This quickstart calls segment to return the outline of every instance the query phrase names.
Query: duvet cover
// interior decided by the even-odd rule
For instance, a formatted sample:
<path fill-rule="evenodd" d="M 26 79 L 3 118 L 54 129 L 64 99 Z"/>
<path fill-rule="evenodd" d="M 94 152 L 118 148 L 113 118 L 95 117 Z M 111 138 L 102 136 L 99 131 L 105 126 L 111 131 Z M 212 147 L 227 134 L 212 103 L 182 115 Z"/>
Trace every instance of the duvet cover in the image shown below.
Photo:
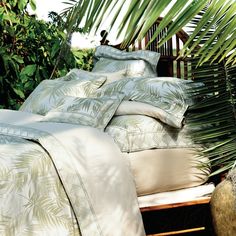
<path fill-rule="evenodd" d="M 41 122 L 42 116 L 20 111 L 0 110 L 0 235 L 58 235 L 70 235 L 93 236 L 99 235 L 108 236 L 132 236 L 145 235 L 137 201 L 134 183 L 128 165 L 117 147 L 109 136 L 95 128 L 83 126 L 49 122 Z"/>

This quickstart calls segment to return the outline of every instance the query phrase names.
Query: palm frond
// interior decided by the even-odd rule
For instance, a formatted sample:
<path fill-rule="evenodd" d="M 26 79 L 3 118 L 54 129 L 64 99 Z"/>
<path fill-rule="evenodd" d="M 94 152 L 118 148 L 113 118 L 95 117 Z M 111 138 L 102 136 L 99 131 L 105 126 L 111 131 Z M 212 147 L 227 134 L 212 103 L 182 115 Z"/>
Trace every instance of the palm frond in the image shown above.
<path fill-rule="evenodd" d="M 207 59 L 204 64 L 199 63 L 199 59 L 204 57 L 206 55 L 204 50 L 199 50 L 200 54 L 193 59 L 192 60 L 192 72 L 196 82 L 203 82 L 204 86 L 194 90 L 194 94 L 199 97 L 200 96 L 205 98 L 192 107 L 189 115 L 188 122 L 192 127 L 202 127 L 199 129 L 194 129 L 192 135 L 192 139 L 197 143 L 205 146 L 205 150 L 200 154 L 206 156 L 209 158 L 214 171 L 212 175 L 227 171 L 235 166 L 236 162 L 236 149 L 235 151 L 236 140 L 236 65 L 234 65 L 227 63 L 227 58 L 218 63 L 212 62 Z M 201 33 L 197 34 L 193 33 L 194 37 L 192 41 L 189 45 L 193 45 L 197 42 L 203 45 L 215 34 L 215 30 L 218 26 L 218 22 L 215 22 L 215 24 L 211 24 L 207 34 L 201 37 Z M 198 16 L 190 23 L 196 27 L 201 21 L 204 12 L 200 12 Z M 224 52 L 224 44 L 220 49 L 221 53 L 214 51 L 215 52 L 210 54 L 215 57 L 221 57 Z M 218 38 L 216 37 L 211 43 L 212 49 L 217 44 Z"/>
<path fill-rule="evenodd" d="M 65 2 L 68 6 L 61 14 L 67 18 L 67 29 L 71 29 L 77 27 L 83 23 L 83 28 L 86 32 L 95 29 L 97 30 L 107 19 L 109 15 L 113 15 L 109 28 L 110 31 L 116 24 L 121 12 L 124 13 L 116 36 L 118 36 L 125 32 L 123 46 L 128 46 L 134 39 L 142 39 L 146 34 L 150 27 L 155 23 L 159 16 L 165 14 L 164 18 L 154 33 L 153 37 L 150 41 L 150 44 L 167 25 L 169 30 L 163 36 L 158 46 L 160 46 L 169 39 L 177 32 L 186 25 L 202 10 L 207 6 L 207 11 L 202 12 L 201 19 L 198 25 L 194 25 L 194 31 L 181 52 L 182 56 L 187 56 L 193 53 L 197 56 L 201 54 L 199 63 L 202 64 L 210 59 L 212 61 L 225 59 L 227 64 L 232 63 L 236 63 L 236 42 L 235 38 L 236 12 L 236 4 L 235 0 L 193 0 L 186 2 L 181 0 L 177 0 L 170 9 L 166 13 L 166 9 L 172 4 L 172 0 L 146 0 L 142 1 L 134 0 L 130 0 L 128 7 L 125 0 L 82 0 L 78 1 L 74 0 L 66 0 Z M 208 33 L 217 22 L 217 26 L 214 33 L 209 37 Z M 209 40 L 203 44 L 200 43 L 206 36 Z M 218 42 L 211 45 L 217 37 Z M 202 47 L 195 50 L 199 43 Z M 194 44 L 191 43 L 195 40 Z"/>

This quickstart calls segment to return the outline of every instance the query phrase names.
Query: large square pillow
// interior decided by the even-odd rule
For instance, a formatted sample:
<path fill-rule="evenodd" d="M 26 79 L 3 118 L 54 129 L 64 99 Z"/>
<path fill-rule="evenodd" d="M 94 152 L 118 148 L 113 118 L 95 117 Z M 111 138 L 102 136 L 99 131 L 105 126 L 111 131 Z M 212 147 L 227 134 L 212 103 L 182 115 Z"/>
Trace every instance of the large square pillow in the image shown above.
<path fill-rule="evenodd" d="M 94 80 L 98 79 L 102 77 L 106 78 L 104 85 L 107 84 L 111 83 L 115 81 L 120 80 L 127 77 L 126 70 L 124 69 L 118 71 L 112 72 L 91 72 L 82 70 L 75 68 L 74 68 L 63 77 L 57 78 L 56 80 L 70 81 L 71 80 Z"/>
<path fill-rule="evenodd" d="M 115 94 L 120 93 L 125 94 L 125 100 L 129 100 L 131 94 L 135 86 L 135 81 L 134 83 L 135 78 L 126 78 L 118 80 L 108 84 L 105 84 L 94 92 L 93 96 L 97 97 L 106 96 L 111 96 Z"/>
<path fill-rule="evenodd" d="M 99 129 L 104 130 L 110 120 L 113 116 L 117 108 L 123 99 L 124 95 L 120 94 L 118 95 L 109 97 L 91 98 L 84 98 L 70 97 L 70 96 L 62 98 L 58 104 L 58 107 L 48 112 L 44 119 L 41 121 L 48 122 L 55 122 L 75 124 L 88 126 L 95 127 Z"/>
<path fill-rule="evenodd" d="M 158 80 L 164 82 L 166 81 L 172 84 L 173 85 L 178 84 L 176 85 L 180 88 L 179 90 L 180 94 L 181 92 L 185 101 L 189 106 L 193 105 L 198 101 L 201 99 L 202 99 L 199 93 L 199 90 L 203 88 L 205 86 L 204 83 L 200 82 L 196 82 L 192 80 L 187 80 L 174 77 L 158 77 Z"/>
<path fill-rule="evenodd" d="M 55 79 L 58 80 L 66 81 L 77 80 L 90 80 L 90 81 L 99 79 L 103 77 L 105 78 L 107 76 L 99 74 L 88 71 L 82 70 L 77 68 L 73 68 L 75 69 L 71 69 L 65 76 Z"/>
<path fill-rule="evenodd" d="M 129 52 L 119 50 L 115 48 L 108 46 L 100 46 L 96 48 L 94 60 L 94 64 L 93 72 L 112 72 L 122 70 L 126 70 L 127 77 L 139 77 L 146 76 L 153 77 L 157 76 L 156 69 L 158 61 L 160 57 L 159 53 L 146 50 L 142 50 Z"/>
<path fill-rule="evenodd" d="M 153 118 L 147 116 L 139 115 L 125 115 L 121 116 L 117 116 L 113 117 L 111 121 L 107 127 L 106 126 L 105 132 L 111 136 L 120 148 L 122 152 L 133 152 L 145 150 L 155 148 L 177 148 L 194 147 L 195 145 L 191 139 L 189 134 L 190 130 L 187 126 L 181 129 L 177 129 L 163 123 Z"/>
<path fill-rule="evenodd" d="M 20 109 L 22 111 L 44 115 L 50 110 L 56 107 L 58 102 L 62 97 L 67 95 L 71 96 L 82 97 L 87 97 L 103 84 L 106 79 L 103 75 L 101 78 L 94 80 L 73 80 L 69 81 L 53 80 L 45 80 L 40 83 L 21 106 Z"/>
<path fill-rule="evenodd" d="M 130 95 L 130 100 L 149 104 L 163 110 L 167 114 L 168 118 L 166 121 L 169 125 L 173 126 L 173 123 L 175 123 L 174 127 L 181 127 L 183 119 L 189 105 L 186 101 L 185 96 L 185 91 L 181 85 L 181 84 L 175 82 L 170 80 L 162 80 L 157 77 L 154 78 L 140 78 L 135 81 L 135 87 Z M 171 118 L 172 120 L 169 124 L 168 122 Z"/>

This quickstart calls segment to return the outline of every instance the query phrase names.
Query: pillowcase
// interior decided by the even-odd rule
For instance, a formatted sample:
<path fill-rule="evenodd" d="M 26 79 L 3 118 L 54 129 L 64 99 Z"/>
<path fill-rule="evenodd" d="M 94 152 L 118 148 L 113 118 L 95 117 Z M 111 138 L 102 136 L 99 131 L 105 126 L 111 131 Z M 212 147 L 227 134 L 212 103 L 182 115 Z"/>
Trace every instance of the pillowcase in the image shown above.
<path fill-rule="evenodd" d="M 157 76 L 156 68 L 160 57 L 159 53 L 146 50 L 142 50 L 129 52 L 119 50 L 113 47 L 107 46 L 98 46 L 96 49 L 94 59 L 94 66 L 93 71 L 98 72 L 112 72 L 121 70 L 125 69 L 128 77 L 133 77 L 148 76 L 153 77 Z"/>
<path fill-rule="evenodd" d="M 184 115 L 188 107 L 188 105 L 184 97 L 184 91 L 179 84 L 172 81 L 171 80 L 165 81 L 160 80 L 158 76 L 154 78 L 128 78 L 117 81 L 103 86 L 97 90 L 94 96 L 110 96 L 115 93 L 121 92 L 125 94 L 124 100 L 130 100 L 134 101 L 148 104 L 155 107 L 155 112 L 159 113 L 161 117 L 155 116 L 155 118 L 158 118 L 167 124 L 174 127 L 181 128 L 184 119 Z M 151 108 L 149 105 L 149 108 L 144 108 L 150 110 Z M 133 114 L 137 114 L 136 112 Z"/>
<path fill-rule="evenodd" d="M 104 84 L 102 85 L 106 85 L 111 83 L 117 81 L 121 80 L 127 77 L 126 70 L 124 69 L 119 71 L 113 72 L 101 73 L 97 73 L 93 72 L 96 74 L 101 76 L 105 76 L 106 78 L 106 80 Z M 93 73 L 92 71 L 91 73 Z"/>
<path fill-rule="evenodd" d="M 95 127 L 99 129 L 104 130 L 108 123 L 111 119 L 122 100 L 125 95 L 119 94 L 120 95 L 110 97 L 90 98 L 82 98 L 70 97 L 70 96 L 62 98 L 58 104 L 58 107 L 48 112 L 44 119 L 41 121 L 48 122 L 57 122 L 75 124 L 90 126 Z"/>
<path fill-rule="evenodd" d="M 121 93 L 125 95 L 125 100 L 129 100 L 131 92 L 132 92 L 135 86 L 135 81 L 134 83 L 135 78 L 123 78 L 125 79 L 121 79 L 108 84 L 104 84 L 101 88 L 97 89 L 93 94 L 93 96 L 97 97 L 106 96 L 111 96 L 118 93 Z"/>
<path fill-rule="evenodd" d="M 78 69 L 74 68 L 69 72 L 68 73 L 66 76 L 55 79 L 58 80 L 68 81 L 73 80 L 95 80 L 104 77 L 106 80 L 104 84 L 108 84 L 118 80 L 120 80 L 127 77 L 126 70 L 124 69 L 119 71 L 103 73 L 95 72 L 91 72 Z"/>
<path fill-rule="evenodd" d="M 176 127 L 181 128 L 182 122 L 184 119 L 184 115 L 187 110 L 188 106 L 187 102 L 185 100 L 184 94 L 185 92 L 178 82 L 176 83 L 170 80 L 166 81 L 162 81 L 158 77 L 154 78 L 142 78 L 135 81 L 135 87 L 130 96 L 130 100 L 149 104 L 163 110 L 167 114 L 167 118 L 166 120 L 167 124 Z M 167 122 L 170 120 L 171 118 L 171 122 Z"/>
<path fill-rule="evenodd" d="M 87 97 L 98 88 L 106 81 L 105 76 L 95 80 L 74 80 L 70 81 L 50 80 L 45 80 L 40 83 L 30 95 L 22 105 L 19 110 L 27 112 L 39 114 L 44 115 L 50 110 L 56 107 L 58 102 L 63 96 L 67 95 L 81 97 Z"/>
<path fill-rule="evenodd" d="M 104 75 L 99 74 L 75 68 L 71 70 L 63 77 L 61 77 L 54 80 L 58 80 L 66 81 L 77 80 L 91 80 L 89 81 L 96 80 L 102 78 L 106 79 L 106 76 Z"/>
<path fill-rule="evenodd" d="M 180 128 L 182 127 L 183 120 L 182 117 L 179 119 L 176 117 L 175 117 L 164 110 L 146 103 L 131 101 L 122 101 L 120 105 L 116 111 L 115 115 L 117 116 L 122 115 L 144 115 L 158 119 L 164 123 L 165 123 L 173 127 Z"/>
<path fill-rule="evenodd" d="M 164 124 L 156 119 L 147 116 L 139 115 L 125 115 L 121 116 L 117 116 L 113 117 L 111 121 L 107 127 L 106 126 L 105 132 L 112 137 L 119 147 L 122 152 L 133 152 L 145 150 L 155 148 L 177 148 L 193 147 L 195 146 L 189 136 L 190 131 L 188 127 L 185 127 L 181 129 L 177 129 Z"/>
<path fill-rule="evenodd" d="M 204 83 L 200 82 L 196 82 L 192 80 L 186 80 L 174 77 L 158 77 L 158 80 L 163 81 L 168 81 L 172 83 L 177 83 L 181 88 L 180 92 L 181 90 L 183 93 L 183 97 L 188 105 L 190 106 L 195 104 L 201 98 L 198 93 L 198 89 L 199 89 L 205 86 Z"/>

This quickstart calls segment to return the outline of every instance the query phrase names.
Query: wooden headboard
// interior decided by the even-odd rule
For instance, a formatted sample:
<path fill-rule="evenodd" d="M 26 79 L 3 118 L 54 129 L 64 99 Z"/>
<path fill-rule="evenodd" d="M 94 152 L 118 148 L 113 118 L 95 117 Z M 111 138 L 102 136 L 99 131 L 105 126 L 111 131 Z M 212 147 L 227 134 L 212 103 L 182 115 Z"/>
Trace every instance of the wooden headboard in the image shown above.
<path fill-rule="evenodd" d="M 130 51 L 145 49 L 158 52 L 162 55 L 161 56 L 157 66 L 157 70 L 158 76 L 166 76 L 182 78 L 184 79 L 191 78 L 191 64 L 189 58 L 181 58 L 177 59 L 179 52 L 185 43 L 188 39 L 188 35 L 183 29 L 177 33 L 163 45 L 160 47 L 158 47 L 158 43 L 163 34 L 167 31 L 167 26 L 148 47 L 146 47 L 148 43 L 159 24 L 162 18 L 158 18 L 156 22 L 149 30 L 146 35 L 143 39 L 131 44 L 128 48 L 124 49 Z M 101 34 L 102 38 L 101 43 L 103 45 L 109 45 L 109 41 L 107 39 L 108 34 L 106 31 L 102 31 Z M 121 44 L 116 45 L 110 45 L 120 49 L 121 49 Z"/>

